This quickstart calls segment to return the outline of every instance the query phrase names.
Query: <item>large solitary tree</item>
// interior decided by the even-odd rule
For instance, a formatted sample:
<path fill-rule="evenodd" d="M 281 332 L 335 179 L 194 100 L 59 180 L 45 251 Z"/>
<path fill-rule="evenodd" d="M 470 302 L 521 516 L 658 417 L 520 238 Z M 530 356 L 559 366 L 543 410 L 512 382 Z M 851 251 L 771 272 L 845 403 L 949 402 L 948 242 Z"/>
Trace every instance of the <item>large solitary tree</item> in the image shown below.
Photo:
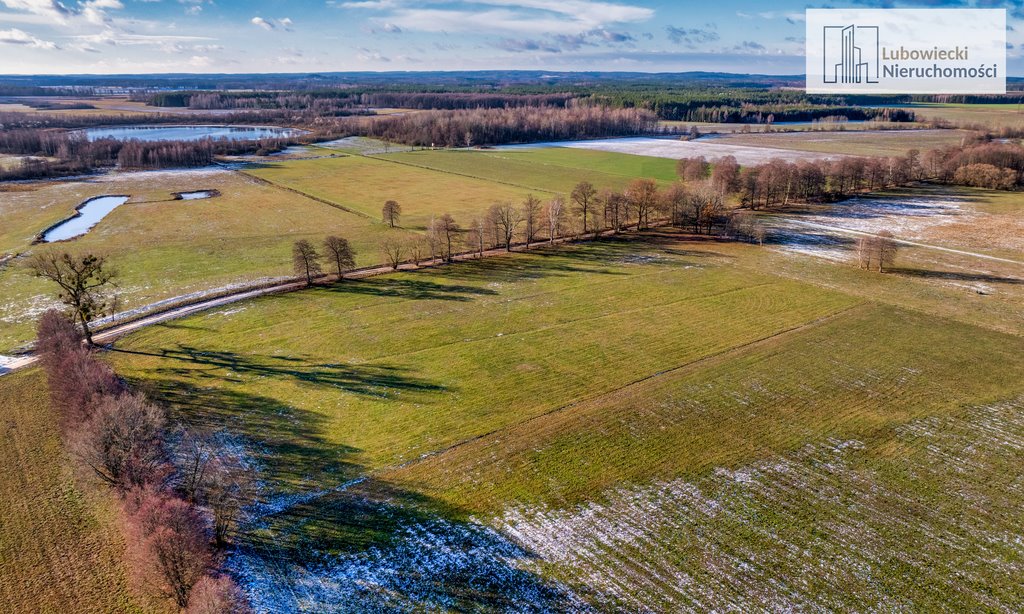
<path fill-rule="evenodd" d="M 393 228 L 398 224 L 401 214 L 401 207 L 399 203 L 393 200 L 387 200 L 383 206 L 382 211 L 382 215 L 384 222 L 388 224 Z"/>
<path fill-rule="evenodd" d="M 312 243 L 304 239 L 295 242 L 293 246 L 293 263 L 294 269 L 297 275 L 305 277 L 307 285 L 311 285 L 314 277 L 321 274 L 320 255 L 312 244 Z"/>
<path fill-rule="evenodd" d="M 328 236 L 324 242 L 324 247 L 327 257 L 334 263 L 339 281 L 345 272 L 355 267 L 355 251 L 347 240 L 341 237 L 333 236 Z"/>
<path fill-rule="evenodd" d="M 108 267 L 105 257 L 89 253 L 77 255 L 66 252 L 44 252 L 35 254 L 28 262 L 29 269 L 35 276 L 51 280 L 61 288 L 57 298 L 67 306 L 73 317 L 81 327 L 87 343 L 93 345 L 92 331 L 89 324 L 92 319 L 105 313 L 113 305 L 109 294 L 114 284 L 115 272 Z"/>

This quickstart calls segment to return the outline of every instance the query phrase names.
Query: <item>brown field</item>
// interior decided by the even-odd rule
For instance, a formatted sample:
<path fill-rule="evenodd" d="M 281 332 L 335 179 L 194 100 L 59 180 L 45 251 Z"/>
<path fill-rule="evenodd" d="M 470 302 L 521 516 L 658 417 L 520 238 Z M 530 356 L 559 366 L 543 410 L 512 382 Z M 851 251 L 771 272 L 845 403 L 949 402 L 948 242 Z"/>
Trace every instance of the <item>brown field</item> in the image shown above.
<path fill-rule="evenodd" d="M 153 604 L 140 604 L 129 590 L 122 558 L 122 539 L 116 524 L 116 507 L 103 490 L 88 494 L 78 487 L 70 468 L 70 459 L 62 448 L 55 424 L 57 417 L 50 407 L 43 372 L 35 370 L 0 377 L 0 407 L 4 411 L 0 427 L 0 538 L 0 603 L 4 612 L 155 612 Z"/>
<path fill-rule="evenodd" d="M 865 131 L 849 130 L 833 131 L 781 132 L 754 134 L 732 134 L 714 138 L 716 143 L 832 154 L 842 154 L 872 156 L 887 156 L 902 155 L 913 148 L 923 151 L 951 145 L 959 145 L 969 132 L 956 130 L 921 130 Z"/>

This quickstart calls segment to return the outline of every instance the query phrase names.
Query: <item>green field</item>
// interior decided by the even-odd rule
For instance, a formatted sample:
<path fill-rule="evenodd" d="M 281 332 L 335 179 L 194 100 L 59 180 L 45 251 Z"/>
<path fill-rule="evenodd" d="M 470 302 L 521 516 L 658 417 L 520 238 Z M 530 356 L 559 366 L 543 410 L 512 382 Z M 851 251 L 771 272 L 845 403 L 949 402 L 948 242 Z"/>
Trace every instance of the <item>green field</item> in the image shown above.
<path fill-rule="evenodd" d="M 449 213 L 464 226 L 496 202 L 519 202 L 530 192 L 545 200 L 557 192 L 566 197 L 578 181 L 588 180 L 598 187 L 620 188 L 636 177 L 651 177 L 667 182 L 675 178 L 675 161 L 641 156 L 551 148 L 534 150 L 468 151 L 423 151 L 386 154 L 371 157 L 349 156 L 272 163 L 248 172 L 265 180 L 335 202 L 374 219 L 379 218 L 382 204 L 389 199 L 397 200 L 403 209 L 402 227 L 420 230 L 425 228 L 433 217 Z"/>
<path fill-rule="evenodd" d="M 137 603 L 127 588 L 126 573 L 122 560 L 123 544 L 116 525 L 116 505 L 101 492 L 85 493 L 77 486 L 55 425 L 57 417 L 50 407 L 44 375 L 38 370 L 0 377 L 0 408 L 4 409 L 0 435 L 0 462 L 4 468 L 0 475 L 0 588 L 0 601 L 7 612 L 53 612 L 73 610 L 79 612 L 154 611 L 153 606 Z"/>
<path fill-rule="evenodd" d="M 963 126 L 980 126 L 992 129 L 999 129 L 1004 127 L 1015 128 L 1024 127 L 1024 107 L 1017 104 L 965 104 L 943 103 L 919 103 L 906 108 L 915 112 L 919 121 L 942 120 Z"/>
<path fill-rule="evenodd" d="M 378 239 L 390 231 L 381 223 L 252 179 L 240 173 L 175 171 L 110 175 L 97 180 L 29 184 L 28 189 L 2 193 L 0 216 L 6 221 L 0 229 L 0 253 L 26 253 L 53 248 L 104 253 L 119 272 L 120 307 L 128 309 L 163 299 L 269 277 L 292 275 L 290 252 L 292 241 L 305 238 L 318 243 L 329 233 L 349 237 L 358 252 L 359 265 L 379 263 Z M 53 287 L 40 280 L 33 279 L 16 263 L 0 269 L 0 354 L 30 340 L 34 317 L 52 303 Z M 113 211 L 85 235 L 68 242 L 51 245 L 31 245 L 37 233 L 72 214 L 75 207 L 90 197 L 105 194 L 131 194 L 131 201 Z M 222 194 L 212 199 L 189 201 L 172 200 L 171 192 L 214 188 Z"/>
<path fill-rule="evenodd" d="M 1005 572 L 1021 555 L 1013 544 L 986 552 L 973 536 L 1020 535 L 1020 523 L 1002 513 L 978 518 L 981 500 L 1008 511 L 1021 503 L 1019 486 L 1008 487 L 1006 468 L 1022 459 L 1000 440 L 1024 437 L 1016 399 L 1023 395 L 1024 343 L 1012 319 L 981 327 L 937 316 L 946 291 L 917 280 L 872 274 L 752 246 L 692 242 L 670 234 L 598 242 L 384 277 L 252 301 L 133 334 L 110 355 L 120 374 L 175 407 L 180 419 L 233 432 L 259 462 L 268 484 L 261 517 L 241 539 L 267 556 L 326 561 L 320 571 L 237 560 L 259 583 L 320 586 L 309 599 L 335 599 L 349 591 L 375 603 L 401 603 L 402 582 L 449 585 L 462 607 L 535 593 L 564 608 L 573 603 L 628 609 L 650 602 L 670 609 L 726 602 L 740 609 L 764 603 L 830 607 L 888 603 L 893 594 L 905 605 L 1020 606 Z M 435 543 L 430 552 L 450 552 L 452 539 L 477 544 L 478 565 L 492 566 L 496 535 L 514 539 L 517 564 L 492 571 L 519 588 L 476 585 L 445 565 L 408 554 L 412 543 Z M 351 566 L 410 565 L 399 580 L 346 580 Z M 974 428 L 989 429 L 995 442 L 970 452 L 969 473 L 956 472 L 966 451 L 957 442 Z M 843 582 L 801 581 L 814 561 Z M 901 290 L 887 293 L 849 292 L 880 277 Z M 963 569 L 964 591 L 926 570 Z M 831 564 L 841 546 L 856 572 Z M 957 542 L 931 540 L 944 530 L 960 537 Z M 964 499 L 945 495 L 952 486 L 972 493 Z M 916 515 L 922 525 L 885 523 Z M 899 543 L 919 547 L 900 559 Z"/>

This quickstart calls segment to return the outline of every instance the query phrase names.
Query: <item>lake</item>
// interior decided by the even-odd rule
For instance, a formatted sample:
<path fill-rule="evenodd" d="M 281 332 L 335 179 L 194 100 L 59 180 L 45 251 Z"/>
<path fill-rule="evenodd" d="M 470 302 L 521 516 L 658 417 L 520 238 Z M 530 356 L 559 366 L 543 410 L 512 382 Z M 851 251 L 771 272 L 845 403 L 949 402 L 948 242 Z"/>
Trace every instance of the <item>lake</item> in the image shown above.
<path fill-rule="evenodd" d="M 197 141 L 205 139 L 225 139 L 238 141 L 288 137 L 303 133 L 296 129 L 262 126 L 183 125 L 173 126 L 161 126 L 131 125 L 125 126 L 89 128 L 83 130 L 88 140 L 93 141 L 107 138 L 125 141 L 136 140 L 152 142 L 165 141 Z"/>
<path fill-rule="evenodd" d="M 100 196 L 87 201 L 77 208 L 77 215 L 57 224 L 44 232 L 42 240 L 46 242 L 62 241 L 80 236 L 87 232 L 114 209 L 127 202 L 129 196 Z"/>

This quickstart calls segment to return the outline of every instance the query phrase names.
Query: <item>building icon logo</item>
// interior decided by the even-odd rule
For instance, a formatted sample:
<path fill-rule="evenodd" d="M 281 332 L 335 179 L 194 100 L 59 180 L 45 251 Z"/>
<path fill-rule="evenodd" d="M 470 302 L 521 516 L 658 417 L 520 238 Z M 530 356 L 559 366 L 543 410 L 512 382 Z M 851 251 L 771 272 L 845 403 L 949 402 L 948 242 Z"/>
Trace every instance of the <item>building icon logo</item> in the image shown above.
<path fill-rule="evenodd" d="M 824 84 L 868 84 L 879 83 L 879 26 L 845 25 L 843 26 L 823 26 L 823 70 Z"/>

